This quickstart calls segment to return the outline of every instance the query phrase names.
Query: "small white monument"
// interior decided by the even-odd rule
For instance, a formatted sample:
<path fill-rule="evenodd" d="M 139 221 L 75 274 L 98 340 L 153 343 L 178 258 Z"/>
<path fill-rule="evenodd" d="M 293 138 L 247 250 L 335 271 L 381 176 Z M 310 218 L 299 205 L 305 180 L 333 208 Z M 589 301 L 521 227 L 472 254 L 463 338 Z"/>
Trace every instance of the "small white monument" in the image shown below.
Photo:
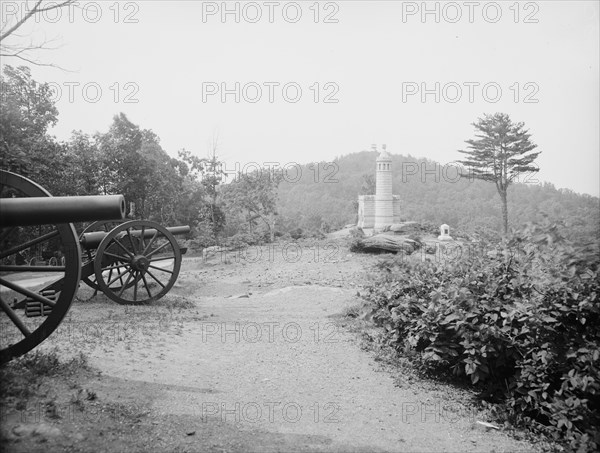
<path fill-rule="evenodd" d="M 449 227 L 447 224 L 443 224 L 440 228 L 440 235 L 438 236 L 438 240 L 443 241 L 452 241 L 453 239 L 449 234 Z"/>

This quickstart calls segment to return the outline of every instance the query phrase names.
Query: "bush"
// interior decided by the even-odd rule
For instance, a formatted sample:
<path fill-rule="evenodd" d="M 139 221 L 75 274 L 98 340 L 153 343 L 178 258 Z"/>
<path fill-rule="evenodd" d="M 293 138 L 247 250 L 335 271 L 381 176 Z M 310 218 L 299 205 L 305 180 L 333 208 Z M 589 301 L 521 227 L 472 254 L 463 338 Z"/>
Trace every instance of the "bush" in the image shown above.
<path fill-rule="evenodd" d="M 362 240 L 365 236 L 364 232 L 363 232 L 362 228 L 359 227 L 350 229 L 350 234 L 348 240 L 348 246 L 350 251 L 354 253 L 365 253 L 365 248 L 362 242 Z"/>
<path fill-rule="evenodd" d="M 366 253 L 364 245 L 361 238 L 352 238 L 349 245 L 349 250 L 353 253 Z"/>
<path fill-rule="evenodd" d="M 379 263 L 379 268 L 387 268 L 367 289 L 375 321 L 385 328 L 387 342 L 414 359 L 414 364 L 426 373 L 453 376 L 479 388 L 484 397 L 502 404 L 510 420 L 517 424 L 527 425 L 568 443 L 574 449 L 593 451 L 600 444 L 600 328 L 598 265 L 598 243 L 574 244 L 561 237 L 557 226 L 532 226 L 500 244 L 488 244 L 477 253 L 470 253 L 453 262 L 390 260 Z"/>
<path fill-rule="evenodd" d="M 297 228 L 289 232 L 291 238 L 295 239 L 299 239 L 303 237 L 303 232 L 302 228 Z"/>
<path fill-rule="evenodd" d="M 420 226 L 420 230 L 423 234 L 427 234 L 436 236 L 439 235 L 440 229 L 440 225 L 434 223 L 430 221 L 424 220 L 419 222 Z M 455 234 L 454 231 L 452 234 L 456 235 Z"/>

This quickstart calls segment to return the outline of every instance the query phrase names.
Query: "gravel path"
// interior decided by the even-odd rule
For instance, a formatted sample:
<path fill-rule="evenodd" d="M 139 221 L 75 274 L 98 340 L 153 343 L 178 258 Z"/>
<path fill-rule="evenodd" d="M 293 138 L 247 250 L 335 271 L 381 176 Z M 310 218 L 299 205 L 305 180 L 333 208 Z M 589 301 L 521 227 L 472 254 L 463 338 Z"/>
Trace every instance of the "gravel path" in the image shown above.
<path fill-rule="evenodd" d="M 64 355 L 83 350 L 103 375 L 95 384 L 102 399 L 120 397 L 141 402 L 148 408 L 145 435 L 131 438 L 141 450 L 214 451 L 478 451 L 532 451 L 532 445 L 511 438 L 499 431 L 487 431 L 475 423 L 481 416 L 466 407 L 459 391 L 441 385 L 431 390 L 422 385 L 399 388 L 390 374 L 357 344 L 357 335 L 350 332 L 342 311 L 359 303 L 356 293 L 368 266 L 378 258 L 349 254 L 342 248 L 316 249 L 304 243 L 301 256 L 281 253 L 245 260 L 240 256 L 213 256 L 207 263 L 199 258 L 186 258 L 179 281 L 169 297 L 176 301 L 190 300 L 196 308 L 168 310 L 145 307 L 124 307 L 99 299 L 74 305 L 69 319 L 44 347 L 58 346 Z"/>

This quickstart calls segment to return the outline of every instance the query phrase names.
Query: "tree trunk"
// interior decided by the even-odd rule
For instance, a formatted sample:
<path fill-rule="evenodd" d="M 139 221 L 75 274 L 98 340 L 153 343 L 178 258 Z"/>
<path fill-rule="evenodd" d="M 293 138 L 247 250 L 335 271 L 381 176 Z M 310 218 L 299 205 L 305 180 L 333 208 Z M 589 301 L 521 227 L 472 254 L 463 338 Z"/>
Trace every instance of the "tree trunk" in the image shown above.
<path fill-rule="evenodd" d="M 274 216 L 271 212 L 270 217 L 270 222 L 269 226 L 270 232 L 270 243 L 274 243 L 275 222 Z"/>
<path fill-rule="evenodd" d="M 502 208 L 503 226 L 504 234 L 508 234 L 508 218 L 507 197 L 507 193 L 506 188 L 504 191 L 500 191 L 501 200 L 502 204 Z"/>

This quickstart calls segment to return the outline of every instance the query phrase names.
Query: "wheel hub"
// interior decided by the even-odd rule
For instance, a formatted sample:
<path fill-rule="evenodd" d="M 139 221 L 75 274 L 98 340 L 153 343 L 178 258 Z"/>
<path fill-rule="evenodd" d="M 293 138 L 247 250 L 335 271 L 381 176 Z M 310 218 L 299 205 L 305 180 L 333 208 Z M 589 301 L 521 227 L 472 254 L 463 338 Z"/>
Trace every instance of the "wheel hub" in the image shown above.
<path fill-rule="evenodd" d="M 137 271 L 144 272 L 149 268 L 150 262 L 145 256 L 141 255 L 135 255 L 132 259 L 131 264 L 131 268 Z"/>

